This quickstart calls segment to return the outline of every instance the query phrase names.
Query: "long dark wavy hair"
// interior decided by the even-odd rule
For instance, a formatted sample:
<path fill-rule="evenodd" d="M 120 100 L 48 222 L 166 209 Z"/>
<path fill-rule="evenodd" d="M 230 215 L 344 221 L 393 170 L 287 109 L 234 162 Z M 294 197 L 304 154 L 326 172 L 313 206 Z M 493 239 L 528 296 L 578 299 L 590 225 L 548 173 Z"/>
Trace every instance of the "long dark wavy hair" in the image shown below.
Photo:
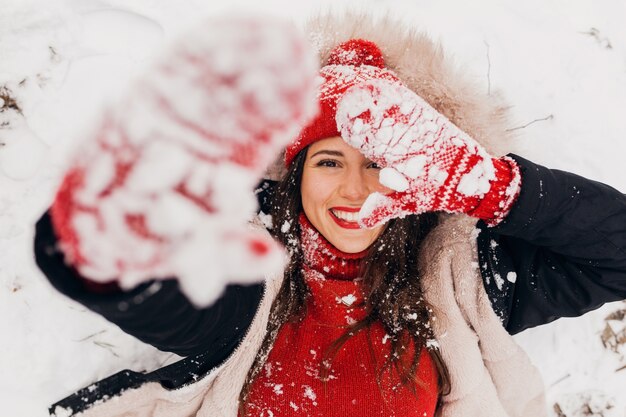
<path fill-rule="evenodd" d="M 450 392 L 450 384 L 447 370 L 436 345 L 428 342 L 434 339 L 430 325 L 431 308 L 423 300 L 417 265 L 419 249 L 424 238 L 437 224 L 437 216 L 433 213 L 390 220 L 381 234 L 371 246 L 362 264 L 361 271 L 366 290 L 365 305 L 367 314 L 364 319 L 346 327 L 346 332 L 329 347 L 320 360 L 320 374 L 322 378 L 330 372 L 328 365 L 351 336 L 377 322 L 381 323 L 391 342 L 391 354 L 379 370 L 377 381 L 380 388 L 383 372 L 395 369 L 402 384 L 415 393 L 423 383 L 417 379 L 416 372 L 422 350 L 427 347 L 436 365 L 439 378 L 438 386 L 440 397 Z M 254 379 L 264 365 L 279 330 L 285 323 L 301 321 L 306 312 L 306 302 L 309 292 L 303 273 L 303 254 L 300 243 L 299 215 L 302 211 L 300 186 L 308 147 L 296 156 L 282 180 L 278 183 L 272 197 L 272 227 L 269 232 L 288 249 L 290 260 L 285 270 L 283 283 L 271 307 L 265 338 L 249 371 L 239 397 L 240 415 L 245 415 L 247 397 Z M 280 226 L 286 222 L 292 225 L 286 232 Z M 406 349 L 412 342 L 414 350 Z"/>

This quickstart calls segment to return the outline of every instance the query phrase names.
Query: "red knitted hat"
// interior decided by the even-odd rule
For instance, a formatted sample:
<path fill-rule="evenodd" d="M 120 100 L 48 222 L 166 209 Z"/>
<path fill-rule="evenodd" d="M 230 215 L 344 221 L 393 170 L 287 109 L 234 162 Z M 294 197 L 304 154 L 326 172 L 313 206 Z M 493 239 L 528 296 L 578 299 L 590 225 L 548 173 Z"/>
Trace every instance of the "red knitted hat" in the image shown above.
<path fill-rule="evenodd" d="M 398 77 L 390 70 L 386 69 L 382 53 L 375 43 L 361 39 L 351 39 L 336 46 L 331 52 L 327 65 L 319 70 L 323 81 L 318 89 L 319 113 L 315 119 L 301 131 L 297 138 L 286 148 L 285 162 L 288 167 L 295 157 L 302 149 L 319 140 L 340 135 L 335 119 L 336 107 L 338 101 L 347 89 L 362 82 L 373 79 L 384 79 L 392 81 L 399 81 Z"/>

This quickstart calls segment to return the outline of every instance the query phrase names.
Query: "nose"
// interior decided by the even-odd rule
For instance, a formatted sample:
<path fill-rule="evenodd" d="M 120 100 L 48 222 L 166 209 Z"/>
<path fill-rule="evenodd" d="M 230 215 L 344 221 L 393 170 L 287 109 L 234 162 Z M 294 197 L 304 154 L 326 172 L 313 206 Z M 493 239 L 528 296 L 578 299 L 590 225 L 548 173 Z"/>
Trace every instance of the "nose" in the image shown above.
<path fill-rule="evenodd" d="M 340 195 L 348 200 L 360 203 L 364 202 L 367 197 L 371 192 L 365 172 L 362 169 L 354 167 L 354 168 L 347 169 L 341 183 L 340 190 Z"/>

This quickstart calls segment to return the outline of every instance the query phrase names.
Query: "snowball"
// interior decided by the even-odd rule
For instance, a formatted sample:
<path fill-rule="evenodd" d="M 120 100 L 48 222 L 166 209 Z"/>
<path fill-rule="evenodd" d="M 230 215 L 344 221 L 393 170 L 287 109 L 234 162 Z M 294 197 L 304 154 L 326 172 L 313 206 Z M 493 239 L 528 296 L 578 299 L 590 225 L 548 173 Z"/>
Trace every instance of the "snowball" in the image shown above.
<path fill-rule="evenodd" d="M 147 226 L 150 230 L 158 235 L 165 236 L 172 238 L 180 237 L 185 234 L 193 231 L 195 225 L 202 221 L 202 217 L 206 214 L 204 210 L 195 203 L 188 199 L 178 194 L 170 193 L 165 193 L 154 200 L 154 204 L 151 205 L 146 214 L 146 220 Z"/>
<path fill-rule="evenodd" d="M 113 157 L 110 153 L 106 152 L 101 154 L 101 156 L 91 163 L 84 171 L 84 186 L 80 191 L 78 195 L 79 199 L 87 203 L 92 201 L 114 181 L 116 173 L 115 165 L 115 161 Z"/>
<path fill-rule="evenodd" d="M 393 168 L 385 167 L 380 171 L 379 176 L 379 182 L 384 186 L 400 192 L 405 191 L 409 188 L 409 183 L 407 179 L 399 172 Z"/>
<path fill-rule="evenodd" d="M 409 177 L 409 178 L 416 179 L 423 173 L 425 166 L 427 162 L 427 158 L 423 155 L 418 155 L 406 161 L 405 166 L 403 173 Z"/>
<path fill-rule="evenodd" d="M 373 214 L 374 210 L 387 204 L 391 204 L 392 203 L 391 199 L 383 194 L 377 192 L 369 195 L 361 207 L 361 209 L 359 212 L 359 225 L 366 227 L 362 220 L 369 217 Z"/>
<path fill-rule="evenodd" d="M 394 136 L 394 130 L 393 126 L 387 126 L 379 129 L 377 131 L 375 135 L 376 140 L 380 142 L 385 144 L 389 144 L 393 138 Z"/>
<path fill-rule="evenodd" d="M 342 107 L 341 111 L 346 114 L 350 118 L 354 118 L 371 109 L 373 105 L 372 99 L 370 94 L 363 90 L 356 90 L 359 92 L 346 97 L 350 98 L 345 100 L 341 100 Z M 338 110 L 337 115 L 341 114 Z"/>
<path fill-rule="evenodd" d="M 212 165 L 199 163 L 200 164 L 195 164 L 189 168 L 189 174 L 185 180 L 185 187 L 187 191 L 194 195 L 200 196 L 205 194 L 211 187 L 213 176 L 215 169 Z"/>
<path fill-rule="evenodd" d="M 491 177 L 488 173 L 488 166 L 494 167 L 490 159 L 490 158 L 475 165 L 470 172 L 462 176 L 458 186 L 457 187 L 457 191 L 467 196 L 483 195 L 488 192 L 491 186 L 490 181 Z"/>
<path fill-rule="evenodd" d="M 181 182 L 193 164 L 201 164 L 201 161 L 194 161 L 194 158 L 183 148 L 179 144 L 172 142 L 156 141 L 145 146 L 140 157 L 135 163 L 126 180 L 125 184 L 131 192 L 152 193 L 167 190 L 172 188 Z"/>
<path fill-rule="evenodd" d="M 364 128 L 364 124 L 362 119 L 359 118 L 355 120 L 352 126 L 352 134 L 357 134 L 363 132 Z"/>
<path fill-rule="evenodd" d="M 448 177 L 448 173 L 447 172 L 436 165 L 432 165 L 429 169 L 428 174 L 428 180 L 438 185 L 443 185 Z"/>
<path fill-rule="evenodd" d="M 284 250 L 278 243 L 274 241 L 266 231 L 249 230 L 243 231 L 224 229 L 214 223 L 197 228 L 197 232 L 180 246 L 172 257 L 175 270 L 181 271 L 181 284 L 184 288 L 185 293 L 195 305 L 202 306 L 209 305 L 221 294 L 221 290 L 229 283 L 236 283 L 245 284 L 262 280 L 265 276 L 281 274 L 287 261 L 287 256 Z M 206 272 L 210 267 L 210 273 Z"/>

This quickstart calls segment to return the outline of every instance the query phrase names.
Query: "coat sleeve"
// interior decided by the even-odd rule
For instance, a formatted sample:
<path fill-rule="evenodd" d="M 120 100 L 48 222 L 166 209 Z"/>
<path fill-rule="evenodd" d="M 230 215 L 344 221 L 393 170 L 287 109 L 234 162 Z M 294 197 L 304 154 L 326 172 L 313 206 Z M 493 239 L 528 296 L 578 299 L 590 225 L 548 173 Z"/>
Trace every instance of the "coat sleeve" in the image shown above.
<path fill-rule="evenodd" d="M 561 317 L 579 316 L 607 302 L 626 299 L 626 195 L 604 184 L 571 173 L 546 168 L 515 155 L 510 155 L 519 163 L 522 174 L 522 188 L 519 198 L 505 220 L 492 229 L 479 221 L 478 249 L 480 267 L 487 292 L 496 313 L 500 315 L 509 333 L 514 334 L 528 328 L 547 323 Z"/>
<path fill-rule="evenodd" d="M 264 284 L 242 285 L 229 285 L 219 299 L 208 308 L 198 309 L 183 295 L 174 279 L 145 283 L 129 291 L 95 292 L 76 271 L 65 263 L 64 255 L 59 249 L 49 214 L 47 213 L 37 222 L 34 246 L 36 262 L 51 284 L 60 292 L 106 318 L 127 333 L 161 350 L 175 353 L 182 356 L 209 355 L 205 360 L 210 363 L 218 364 L 232 353 L 246 333 L 256 313 L 264 292 Z M 262 182 L 256 193 L 262 209 L 267 207 L 271 188 L 271 183 Z M 211 279 L 209 271 L 206 279 Z"/>

